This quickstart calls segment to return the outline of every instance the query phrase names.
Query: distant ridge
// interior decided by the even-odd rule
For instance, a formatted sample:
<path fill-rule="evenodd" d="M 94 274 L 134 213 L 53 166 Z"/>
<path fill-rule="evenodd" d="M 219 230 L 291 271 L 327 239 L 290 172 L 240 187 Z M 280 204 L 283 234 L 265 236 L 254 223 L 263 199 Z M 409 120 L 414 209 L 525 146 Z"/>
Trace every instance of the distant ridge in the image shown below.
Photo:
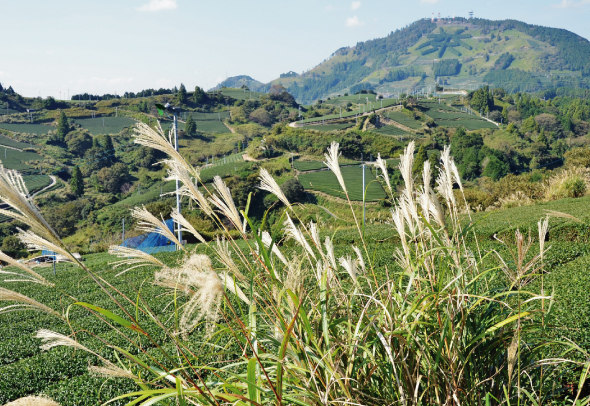
<path fill-rule="evenodd" d="M 316 100 L 347 93 L 363 88 L 370 88 L 385 96 L 416 91 L 432 92 L 436 85 L 474 89 L 486 84 L 495 87 L 503 87 L 510 92 L 524 91 L 529 92 L 564 87 L 590 89 L 590 41 L 568 30 L 533 25 L 514 20 L 467 19 L 459 17 L 436 20 L 422 19 L 390 34 L 385 37 L 358 43 L 354 46 L 340 48 L 327 59 L 308 71 L 300 74 L 291 71 L 265 85 L 245 75 L 228 78 L 214 88 L 247 86 L 252 90 L 267 92 L 272 84 L 281 84 L 301 103 L 310 103 Z"/>

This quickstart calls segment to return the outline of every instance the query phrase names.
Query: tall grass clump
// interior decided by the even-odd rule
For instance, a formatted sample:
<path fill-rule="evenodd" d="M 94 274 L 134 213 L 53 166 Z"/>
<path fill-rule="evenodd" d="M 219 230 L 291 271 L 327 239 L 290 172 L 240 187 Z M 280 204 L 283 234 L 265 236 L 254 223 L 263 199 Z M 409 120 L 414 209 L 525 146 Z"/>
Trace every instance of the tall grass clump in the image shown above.
<path fill-rule="evenodd" d="M 46 350 L 63 345 L 90 352 L 79 337 L 72 307 L 86 309 L 127 341 L 126 347 L 105 341 L 104 345 L 117 356 L 105 360 L 103 351 L 91 369 L 105 376 L 123 377 L 137 382 L 137 391 L 120 396 L 132 405 L 170 404 L 189 405 L 424 405 L 543 404 L 556 397 L 555 384 L 566 361 L 562 353 L 576 346 L 547 342 L 542 315 L 553 298 L 527 288 L 542 272 L 546 223 L 540 223 L 540 246 L 518 231 L 513 245 L 504 247 L 512 256 L 506 259 L 494 252 L 485 253 L 472 243 L 472 223 L 462 214 L 453 188 L 464 189 L 449 149 L 445 148 L 437 170 L 425 161 L 420 182 L 416 182 L 412 173 L 414 144 L 410 143 L 401 157 L 400 170 L 406 186 L 397 198 L 387 176 L 387 163 L 379 156 L 376 162 L 392 200 L 391 231 L 399 243 L 392 247 L 390 264 L 382 269 L 374 265 L 373 246 L 366 241 L 351 204 L 351 215 L 359 235 L 357 244 L 337 256 L 332 237 L 323 233 L 318 224 L 300 222 L 296 210 L 267 171 L 260 171 L 261 189 L 274 194 L 284 205 L 279 226 L 265 232 L 255 228 L 247 210 L 238 210 L 225 183 L 218 176 L 204 193 L 194 185 L 201 173 L 174 150 L 169 136 L 142 123 L 136 126 L 136 142 L 167 153 L 168 180 L 179 180 L 182 194 L 200 208 L 226 236 L 208 243 L 180 212 L 172 214 L 184 231 L 195 235 L 209 255 L 184 251 L 182 260 L 172 267 L 142 252 L 112 246 L 111 252 L 122 259 L 113 265 L 125 268 L 119 275 L 143 265 L 157 267 L 152 282 L 162 287 L 171 300 L 163 317 L 154 314 L 146 297 L 126 297 L 69 253 L 26 196 L 14 188 L 18 174 L 0 177 L 0 197 L 14 203 L 12 215 L 30 225 L 33 232 L 21 232 L 19 237 L 33 249 L 45 248 L 58 252 L 83 269 L 110 298 L 118 309 L 117 313 L 65 296 L 71 305 L 63 314 L 15 293 L 5 292 L 0 297 L 63 318 L 73 330 L 68 336 L 41 329 L 37 334 Z M 143 229 L 168 233 L 162 220 L 138 208 L 133 211 Z M 331 143 L 325 161 L 348 196 L 338 162 L 339 144 Z M 203 364 L 199 355 L 205 353 L 225 354 L 229 362 Z M 24 275 L 54 289 L 33 273 Z M 231 238 L 230 229 L 239 231 L 240 239 Z M 433 171 L 437 171 L 434 189 L 430 187 Z M 203 334 L 200 340 L 189 340 L 193 334 Z"/>
<path fill-rule="evenodd" d="M 562 198 L 575 198 L 584 196 L 590 187 L 590 174 L 587 168 L 580 167 L 572 167 L 572 168 L 564 170 L 548 180 L 545 186 L 546 200 L 554 200 Z"/>

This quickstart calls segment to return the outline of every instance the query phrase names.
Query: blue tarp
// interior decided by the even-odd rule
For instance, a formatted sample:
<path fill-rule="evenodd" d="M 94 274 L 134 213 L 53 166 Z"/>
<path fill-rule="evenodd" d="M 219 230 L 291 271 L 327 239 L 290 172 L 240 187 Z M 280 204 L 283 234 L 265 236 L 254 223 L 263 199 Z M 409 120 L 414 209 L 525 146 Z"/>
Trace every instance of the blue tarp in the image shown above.
<path fill-rule="evenodd" d="M 47 256 L 51 258 L 51 260 L 55 261 L 56 259 L 56 253 L 52 251 L 44 250 L 42 250 L 42 254 L 43 256 Z"/>
<path fill-rule="evenodd" d="M 139 236 L 126 239 L 121 246 L 127 247 L 139 250 L 150 254 L 155 253 L 176 251 L 176 245 L 166 237 L 156 232 L 148 233 Z M 173 218 L 165 221 L 166 225 L 171 232 L 174 232 L 174 223 Z"/>

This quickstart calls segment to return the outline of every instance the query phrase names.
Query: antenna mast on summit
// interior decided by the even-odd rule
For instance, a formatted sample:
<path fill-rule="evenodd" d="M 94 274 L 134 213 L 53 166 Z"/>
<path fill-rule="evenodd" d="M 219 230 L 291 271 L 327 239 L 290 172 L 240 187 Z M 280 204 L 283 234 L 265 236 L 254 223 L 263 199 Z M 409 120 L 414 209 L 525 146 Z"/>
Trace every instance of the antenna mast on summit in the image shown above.
<path fill-rule="evenodd" d="M 474 14 L 473 10 L 470 10 L 469 13 L 469 19 L 471 20 L 473 18 L 473 14 Z"/>

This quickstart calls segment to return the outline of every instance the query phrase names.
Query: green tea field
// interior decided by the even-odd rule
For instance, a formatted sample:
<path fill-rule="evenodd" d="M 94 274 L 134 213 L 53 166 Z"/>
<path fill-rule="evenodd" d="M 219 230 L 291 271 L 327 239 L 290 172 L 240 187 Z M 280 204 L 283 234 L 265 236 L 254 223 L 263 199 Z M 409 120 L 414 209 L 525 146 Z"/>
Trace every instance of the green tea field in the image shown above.
<path fill-rule="evenodd" d="M 107 134 L 118 134 L 124 129 L 133 126 L 136 122 L 135 120 L 125 117 L 96 117 L 98 118 L 77 119 L 72 121 L 73 123 L 81 126 L 89 131 L 94 135 Z"/>
<path fill-rule="evenodd" d="M 346 198 L 345 194 L 343 193 L 335 175 L 326 169 L 318 172 L 303 173 L 298 176 L 299 180 L 305 189 L 319 191 L 337 197 Z M 363 186 L 362 182 L 363 172 L 362 168 L 355 166 L 342 167 L 341 171 L 348 190 L 350 200 L 363 201 Z M 365 168 L 365 187 L 367 187 L 366 196 L 366 201 L 376 201 L 386 197 L 385 193 L 379 182 L 376 181 L 375 177 L 369 168 Z"/>
<path fill-rule="evenodd" d="M 55 130 L 56 128 L 48 125 L 40 124 L 20 124 L 4 123 L 0 123 L 0 128 L 8 130 L 13 132 L 33 134 L 39 135 L 44 134 L 51 130 Z"/>
<path fill-rule="evenodd" d="M 309 129 L 324 132 L 326 132 L 344 130 L 350 128 L 354 126 L 354 123 L 344 123 L 342 124 L 337 124 L 315 125 L 311 125 L 305 126 L 305 129 Z"/>

